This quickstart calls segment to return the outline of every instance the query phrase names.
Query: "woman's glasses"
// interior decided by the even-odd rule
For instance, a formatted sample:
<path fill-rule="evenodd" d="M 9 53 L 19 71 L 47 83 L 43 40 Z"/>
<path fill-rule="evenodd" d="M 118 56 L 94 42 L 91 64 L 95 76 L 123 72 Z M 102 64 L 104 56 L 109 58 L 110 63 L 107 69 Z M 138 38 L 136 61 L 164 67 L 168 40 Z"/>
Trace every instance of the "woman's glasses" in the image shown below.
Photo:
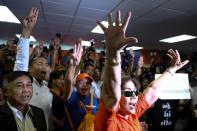
<path fill-rule="evenodd" d="M 138 96 L 139 92 L 138 90 L 134 91 L 123 91 L 124 96 L 127 97 L 134 97 Z"/>

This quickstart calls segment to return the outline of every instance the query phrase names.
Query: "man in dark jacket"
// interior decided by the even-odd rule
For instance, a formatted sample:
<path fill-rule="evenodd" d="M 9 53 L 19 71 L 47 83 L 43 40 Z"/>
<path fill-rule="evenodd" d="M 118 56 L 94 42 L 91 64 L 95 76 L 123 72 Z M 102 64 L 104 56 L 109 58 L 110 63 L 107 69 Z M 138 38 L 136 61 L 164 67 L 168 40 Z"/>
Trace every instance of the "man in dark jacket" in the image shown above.
<path fill-rule="evenodd" d="M 6 75 L 3 80 L 3 88 L 4 94 L 6 98 L 6 102 L 4 105 L 0 106 L 0 121 L 1 125 L 0 127 L 0 131 L 36 131 L 46 131 L 47 129 L 46 123 L 43 111 L 39 108 L 31 105 L 29 105 L 30 98 L 31 100 L 33 90 L 32 89 L 32 84 L 33 78 L 27 73 L 29 72 L 21 71 L 15 71 Z"/>

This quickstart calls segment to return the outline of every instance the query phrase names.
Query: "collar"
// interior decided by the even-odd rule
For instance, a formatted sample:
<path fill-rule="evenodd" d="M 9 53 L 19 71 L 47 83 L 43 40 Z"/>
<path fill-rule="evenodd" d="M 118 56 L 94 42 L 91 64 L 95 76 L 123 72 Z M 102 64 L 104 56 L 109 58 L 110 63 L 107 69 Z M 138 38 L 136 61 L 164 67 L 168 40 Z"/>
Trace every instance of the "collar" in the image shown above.
<path fill-rule="evenodd" d="M 48 84 L 44 79 L 41 84 L 37 81 L 35 77 L 33 77 L 33 83 L 36 83 L 34 84 L 41 86 L 39 87 L 43 86 L 47 86 Z"/>
<path fill-rule="evenodd" d="M 14 116 L 17 116 L 15 117 L 22 121 L 24 118 L 22 112 L 16 108 L 12 106 L 9 102 L 8 100 L 7 103 L 10 108 L 14 114 Z M 30 106 L 28 104 L 28 106 L 27 109 L 28 107 L 26 114 L 27 115 L 28 114 L 33 115 L 33 112 Z"/>

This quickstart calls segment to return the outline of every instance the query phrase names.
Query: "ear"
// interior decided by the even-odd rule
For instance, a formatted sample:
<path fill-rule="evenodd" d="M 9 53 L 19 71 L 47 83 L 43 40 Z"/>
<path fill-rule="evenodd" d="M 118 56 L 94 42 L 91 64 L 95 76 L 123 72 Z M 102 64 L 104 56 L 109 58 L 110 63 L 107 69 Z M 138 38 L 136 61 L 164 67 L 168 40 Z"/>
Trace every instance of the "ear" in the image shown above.
<path fill-rule="evenodd" d="M 2 90 L 4 96 L 8 96 L 8 89 L 4 88 Z"/>

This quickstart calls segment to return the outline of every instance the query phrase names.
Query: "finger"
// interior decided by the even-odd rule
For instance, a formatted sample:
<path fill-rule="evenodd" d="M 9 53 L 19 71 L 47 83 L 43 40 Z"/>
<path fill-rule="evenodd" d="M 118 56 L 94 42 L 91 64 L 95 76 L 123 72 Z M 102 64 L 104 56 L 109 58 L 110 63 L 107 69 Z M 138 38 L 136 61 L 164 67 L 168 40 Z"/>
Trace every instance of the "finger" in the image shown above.
<path fill-rule="evenodd" d="M 140 56 L 139 61 L 140 62 L 142 63 L 143 61 L 143 56 Z"/>
<path fill-rule="evenodd" d="M 97 23 L 101 28 L 104 32 L 106 29 L 106 27 L 99 21 L 97 21 Z"/>
<path fill-rule="evenodd" d="M 81 47 L 80 45 L 79 56 L 81 58 L 83 51 L 82 45 Z"/>
<path fill-rule="evenodd" d="M 174 50 L 170 49 L 169 51 L 173 57 L 173 58 L 177 58 L 177 55 Z"/>
<path fill-rule="evenodd" d="M 124 21 L 122 26 L 124 31 L 126 31 L 127 27 L 131 17 L 131 12 L 128 12 L 127 16 Z"/>
<path fill-rule="evenodd" d="M 76 51 L 77 55 L 79 55 L 81 46 L 81 43 L 79 41 L 77 44 L 77 53 Z"/>
<path fill-rule="evenodd" d="M 39 9 L 37 7 L 34 13 L 35 22 L 37 20 L 39 12 Z"/>
<path fill-rule="evenodd" d="M 76 52 L 77 44 L 75 44 L 74 47 L 73 54 L 77 53 Z"/>
<path fill-rule="evenodd" d="M 123 43 L 126 44 L 133 43 L 131 44 L 135 43 L 138 43 L 138 39 L 135 37 L 127 37 L 124 41 Z"/>
<path fill-rule="evenodd" d="M 167 53 L 166 55 L 172 60 L 173 60 L 173 57 L 169 54 Z"/>
<path fill-rule="evenodd" d="M 32 7 L 29 13 L 28 17 L 34 16 L 33 15 L 34 11 L 34 7 Z"/>
<path fill-rule="evenodd" d="M 120 10 L 118 10 L 116 14 L 116 26 L 120 26 L 121 22 L 121 17 Z"/>
<path fill-rule="evenodd" d="M 181 68 L 187 64 L 188 62 L 189 64 L 189 60 L 186 60 L 182 62 L 181 63 L 180 69 Z"/>
<path fill-rule="evenodd" d="M 108 27 L 112 27 L 113 26 L 112 13 L 109 13 L 108 16 Z"/>
<path fill-rule="evenodd" d="M 178 51 L 176 50 L 175 50 L 178 61 L 181 62 L 180 55 Z"/>

